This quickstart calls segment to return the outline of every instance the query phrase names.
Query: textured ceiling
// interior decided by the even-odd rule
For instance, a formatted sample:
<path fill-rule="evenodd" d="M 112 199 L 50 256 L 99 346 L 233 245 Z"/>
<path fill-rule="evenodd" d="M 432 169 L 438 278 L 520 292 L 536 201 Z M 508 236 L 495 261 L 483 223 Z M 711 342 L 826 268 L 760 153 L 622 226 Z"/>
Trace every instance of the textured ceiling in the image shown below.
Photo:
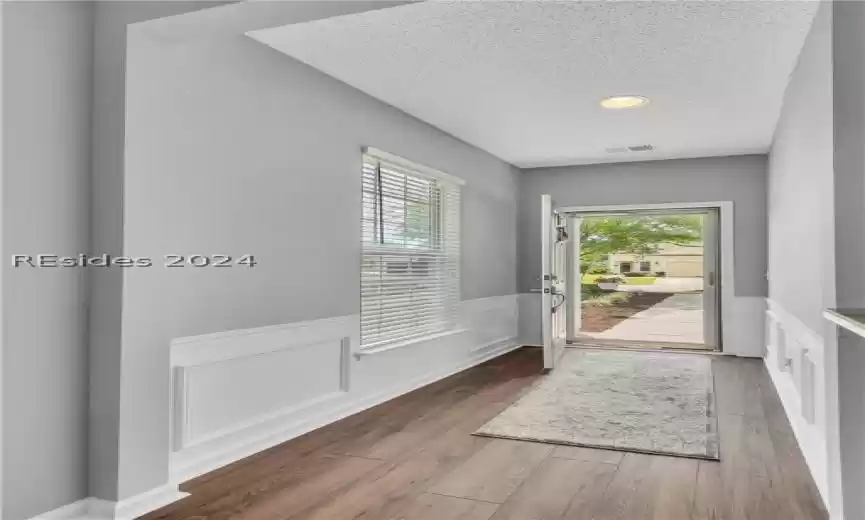
<path fill-rule="evenodd" d="M 490 153 L 521 167 L 739 154 L 766 151 L 772 139 L 785 88 L 818 5 L 812 1 L 692 1 L 586 2 L 577 0 L 529 2 L 454 2 L 432 1 L 256 31 L 250 36 Z M 641 109 L 613 111 L 599 108 L 599 99 L 612 94 L 642 94 L 652 101 Z M 607 150 L 651 143 L 653 151 L 611 153 Z"/>

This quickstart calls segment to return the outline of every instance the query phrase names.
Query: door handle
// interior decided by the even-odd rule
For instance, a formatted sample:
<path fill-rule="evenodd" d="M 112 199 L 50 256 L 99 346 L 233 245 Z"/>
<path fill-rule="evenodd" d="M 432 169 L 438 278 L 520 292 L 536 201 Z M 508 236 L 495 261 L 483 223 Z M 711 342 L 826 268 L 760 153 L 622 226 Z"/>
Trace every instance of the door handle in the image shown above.
<path fill-rule="evenodd" d="M 566 300 L 566 297 L 564 293 L 553 293 L 554 296 L 560 296 L 561 298 L 560 302 L 557 304 L 553 305 L 552 309 L 552 313 L 556 313 L 564 304 Z"/>
<path fill-rule="evenodd" d="M 715 273 L 716 272 L 712 271 L 708 273 L 708 286 L 710 287 L 714 287 L 715 285 Z"/>

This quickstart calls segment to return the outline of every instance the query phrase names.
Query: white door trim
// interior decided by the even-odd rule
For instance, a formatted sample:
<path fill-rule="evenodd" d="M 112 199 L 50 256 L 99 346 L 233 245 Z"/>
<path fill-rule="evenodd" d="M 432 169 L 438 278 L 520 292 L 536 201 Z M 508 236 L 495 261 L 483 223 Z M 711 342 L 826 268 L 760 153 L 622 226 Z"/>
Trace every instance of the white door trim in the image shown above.
<path fill-rule="evenodd" d="M 718 210 L 714 208 L 708 208 L 703 215 L 703 267 L 704 289 L 702 294 L 704 315 L 707 310 L 716 318 L 712 320 L 703 319 L 703 334 L 706 345 L 717 351 L 720 347 L 719 291 L 718 287 L 723 283 L 720 279 L 719 259 L 721 254 L 720 250 L 720 216 Z"/>
<path fill-rule="evenodd" d="M 728 207 L 731 211 L 733 206 L 733 201 L 712 201 L 709 202 L 658 203 L 642 204 L 608 205 L 586 206 L 571 206 L 554 208 L 561 213 L 583 213 L 606 212 L 629 212 L 638 211 L 696 209 L 715 208 L 721 208 Z"/>
<path fill-rule="evenodd" d="M 567 296 L 566 321 L 567 326 L 566 339 L 576 337 L 577 332 L 581 329 L 581 280 L 579 256 L 581 224 L 581 218 L 565 215 L 566 228 L 569 236 L 566 255 Z"/>
<path fill-rule="evenodd" d="M 719 340 L 718 351 L 723 352 L 727 351 L 724 344 L 725 334 L 725 324 L 733 324 L 736 320 L 734 316 L 735 311 L 734 234 L 734 201 L 710 201 L 701 202 L 637 204 L 615 205 L 581 206 L 571 206 L 555 208 L 561 213 L 568 214 L 607 213 L 632 212 L 666 210 L 711 209 L 715 208 L 719 211 L 720 233 L 720 268 L 721 296 L 721 311 L 718 317 Z"/>

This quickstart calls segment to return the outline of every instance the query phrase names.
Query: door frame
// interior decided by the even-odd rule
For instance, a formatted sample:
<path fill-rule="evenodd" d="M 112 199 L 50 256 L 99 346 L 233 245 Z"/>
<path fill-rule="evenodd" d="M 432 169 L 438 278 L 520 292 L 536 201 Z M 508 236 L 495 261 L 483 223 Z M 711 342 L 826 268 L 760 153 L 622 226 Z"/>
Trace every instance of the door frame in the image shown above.
<path fill-rule="evenodd" d="M 707 202 L 657 203 L 585 206 L 566 206 L 556 208 L 559 213 L 569 216 L 587 216 L 587 214 L 636 213 L 668 210 L 673 211 L 715 209 L 718 214 L 718 268 L 717 282 L 720 288 L 719 293 L 720 304 L 716 314 L 717 324 L 716 353 L 726 353 L 724 337 L 730 335 L 730 328 L 734 322 L 734 301 L 735 297 L 734 252 L 734 203 L 730 201 L 711 201 Z"/>
<path fill-rule="evenodd" d="M 581 241 L 581 218 L 567 213 L 563 213 L 566 229 L 569 236 L 566 252 L 565 268 L 567 279 L 566 290 L 568 305 L 566 309 L 566 344 L 568 344 L 568 338 L 573 338 L 581 328 L 581 277 L 574 265 L 574 259 L 579 256 Z"/>

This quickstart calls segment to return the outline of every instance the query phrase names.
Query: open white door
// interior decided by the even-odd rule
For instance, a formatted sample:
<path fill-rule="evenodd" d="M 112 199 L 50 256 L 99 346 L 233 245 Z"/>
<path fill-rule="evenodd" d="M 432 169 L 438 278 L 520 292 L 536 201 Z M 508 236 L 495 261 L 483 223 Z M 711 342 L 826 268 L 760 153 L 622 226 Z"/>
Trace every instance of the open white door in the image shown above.
<path fill-rule="evenodd" d="M 544 355 L 544 370 L 553 370 L 564 352 L 566 331 L 566 299 L 565 288 L 566 252 L 565 229 L 559 215 L 554 213 L 551 195 L 542 195 L 542 217 L 541 221 L 542 253 L 542 270 L 541 274 L 542 286 L 541 309 L 543 347 Z"/>
<path fill-rule="evenodd" d="M 703 333 L 705 346 L 717 350 L 719 346 L 719 298 L 720 294 L 719 259 L 720 248 L 719 217 L 717 209 L 710 209 L 703 217 L 703 324 Z"/>

